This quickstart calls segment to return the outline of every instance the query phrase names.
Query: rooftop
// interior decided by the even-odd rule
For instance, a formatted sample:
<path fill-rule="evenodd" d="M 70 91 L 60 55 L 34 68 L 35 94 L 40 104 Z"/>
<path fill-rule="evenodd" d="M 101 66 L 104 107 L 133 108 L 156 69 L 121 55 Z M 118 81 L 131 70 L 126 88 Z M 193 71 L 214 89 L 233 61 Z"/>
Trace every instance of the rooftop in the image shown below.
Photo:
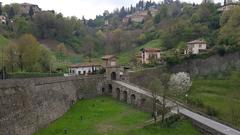
<path fill-rule="evenodd" d="M 115 55 L 106 55 L 101 58 L 104 60 L 108 60 L 113 58 L 117 58 L 116 57 Z"/>
<path fill-rule="evenodd" d="M 101 67 L 102 65 L 101 64 L 91 63 L 83 63 L 79 64 L 74 64 L 70 66 L 70 68 L 74 68 L 85 67 Z"/>
<path fill-rule="evenodd" d="M 158 48 L 144 48 L 142 49 L 141 50 L 141 51 L 150 52 L 158 52 L 162 51 Z"/>
<path fill-rule="evenodd" d="M 187 43 L 189 44 L 206 44 L 206 41 L 205 40 L 201 40 L 197 39 L 199 40 L 194 40 Z"/>

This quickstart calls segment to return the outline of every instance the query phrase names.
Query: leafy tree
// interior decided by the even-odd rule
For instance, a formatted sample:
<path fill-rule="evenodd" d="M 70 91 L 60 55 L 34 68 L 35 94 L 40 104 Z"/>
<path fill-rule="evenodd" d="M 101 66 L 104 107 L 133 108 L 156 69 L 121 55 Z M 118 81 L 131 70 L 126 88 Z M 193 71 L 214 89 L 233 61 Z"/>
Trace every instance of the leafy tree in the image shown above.
<path fill-rule="evenodd" d="M 2 15 L 2 3 L 0 1 L 0 15 Z"/>
<path fill-rule="evenodd" d="M 82 49 L 85 55 L 85 56 L 89 58 L 88 61 L 91 62 L 91 59 L 93 54 L 94 48 L 94 39 L 92 37 L 88 36 L 84 39 L 84 41 Z"/>
<path fill-rule="evenodd" d="M 239 11 L 240 13 L 240 8 L 238 7 L 237 7 L 232 10 L 230 10 L 224 13 L 223 14 L 220 21 L 221 27 L 219 35 L 219 44 L 233 46 L 240 46 L 240 31 L 239 33 L 240 27 L 239 20 L 240 16 Z"/>
<path fill-rule="evenodd" d="M 29 34 L 23 34 L 17 41 L 18 45 L 18 49 L 19 59 L 18 63 L 21 70 L 22 72 L 23 70 L 30 71 L 36 71 L 37 68 L 39 70 L 37 61 L 39 60 L 40 54 L 40 46 L 35 37 Z"/>
<path fill-rule="evenodd" d="M 8 16 L 10 19 L 14 17 L 15 16 L 15 12 L 13 7 L 10 7 L 10 9 L 8 13 Z"/>
<path fill-rule="evenodd" d="M 11 69 L 11 72 L 13 72 L 18 68 L 16 68 L 18 65 L 17 66 L 18 58 L 19 53 L 18 55 L 17 45 L 14 43 L 10 43 L 5 49 L 4 54 L 5 62 L 7 66 L 7 69 Z"/>
<path fill-rule="evenodd" d="M 57 52 L 62 55 L 65 56 L 68 54 L 67 48 L 65 47 L 64 43 L 60 43 L 57 47 Z"/>

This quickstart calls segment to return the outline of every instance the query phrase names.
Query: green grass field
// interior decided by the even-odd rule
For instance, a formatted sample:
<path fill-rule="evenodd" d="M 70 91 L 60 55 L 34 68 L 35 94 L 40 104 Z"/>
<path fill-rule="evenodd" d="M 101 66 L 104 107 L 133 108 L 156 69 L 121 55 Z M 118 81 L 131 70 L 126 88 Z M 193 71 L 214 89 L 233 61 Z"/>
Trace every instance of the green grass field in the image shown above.
<path fill-rule="evenodd" d="M 230 74 L 221 76 L 217 75 L 209 77 L 203 78 L 197 78 L 193 81 L 193 85 L 190 91 L 190 97 L 189 95 L 190 100 L 197 100 L 203 104 L 203 107 L 210 106 L 208 107 L 214 108 L 217 112 L 216 117 L 220 119 L 228 122 L 238 127 L 240 127 L 240 72 L 231 72 Z"/>
<path fill-rule="evenodd" d="M 162 128 L 158 125 L 152 125 L 143 127 L 145 121 L 150 120 L 150 115 L 147 113 L 139 111 L 125 104 L 107 97 L 98 97 L 98 98 L 87 100 L 83 100 L 74 105 L 65 115 L 51 124 L 45 129 L 43 129 L 34 135 L 64 135 L 64 129 L 67 129 L 67 134 L 72 135 L 200 135 L 191 125 L 187 120 L 182 120 L 174 124 L 168 128 Z"/>

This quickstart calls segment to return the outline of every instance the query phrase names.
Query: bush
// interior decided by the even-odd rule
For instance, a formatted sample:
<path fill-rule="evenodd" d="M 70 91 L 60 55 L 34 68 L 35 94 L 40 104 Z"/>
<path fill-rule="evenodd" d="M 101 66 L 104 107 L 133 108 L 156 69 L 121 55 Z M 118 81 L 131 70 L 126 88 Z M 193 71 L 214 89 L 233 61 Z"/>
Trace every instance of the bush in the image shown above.
<path fill-rule="evenodd" d="M 226 52 L 226 51 L 224 47 L 219 47 L 217 48 L 217 52 L 220 56 L 224 56 Z"/>
<path fill-rule="evenodd" d="M 211 116 L 215 116 L 214 117 L 218 115 L 218 111 L 216 109 L 209 106 L 207 106 L 206 109 L 207 113 L 206 111 L 207 115 Z"/>
<path fill-rule="evenodd" d="M 48 73 L 41 73 L 35 72 L 37 73 L 31 72 L 25 72 L 21 73 L 12 73 L 8 74 L 8 78 L 10 79 L 25 78 L 33 78 L 48 77 L 52 77 L 63 76 L 63 73 L 50 73 L 52 74 Z"/>
<path fill-rule="evenodd" d="M 179 116 L 181 115 L 174 115 L 170 117 L 165 120 L 165 126 L 169 127 L 179 121 L 181 117 Z"/>

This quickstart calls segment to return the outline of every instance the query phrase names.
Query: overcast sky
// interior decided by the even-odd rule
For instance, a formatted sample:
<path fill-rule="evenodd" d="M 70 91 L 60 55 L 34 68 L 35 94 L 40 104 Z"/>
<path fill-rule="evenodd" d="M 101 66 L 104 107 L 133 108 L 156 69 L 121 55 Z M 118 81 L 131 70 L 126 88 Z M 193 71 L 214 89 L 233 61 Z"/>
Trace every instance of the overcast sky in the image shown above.
<path fill-rule="evenodd" d="M 24 2 L 36 4 L 41 8 L 44 10 L 54 10 L 59 13 L 59 12 L 63 13 L 64 16 L 76 16 L 80 18 L 84 15 L 87 19 L 91 18 L 95 18 L 95 16 L 103 13 L 105 9 L 106 10 L 113 11 L 114 9 L 119 8 L 123 6 L 128 7 L 132 4 L 135 5 L 139 0 L 0 0 L 1 1 L 4 3 L 2 4 L 17 3 L 24 3 Z M 199 3 L 203 0 L 182 0 L 184 1 L 193 3 Z M 222 0 L 215 0 L 215 2 L 224 1 Z M 151 0 L 154 1 L 158 2 L 161 0 Z M 144 0 L 146 1 L 148 0 Z"/>

